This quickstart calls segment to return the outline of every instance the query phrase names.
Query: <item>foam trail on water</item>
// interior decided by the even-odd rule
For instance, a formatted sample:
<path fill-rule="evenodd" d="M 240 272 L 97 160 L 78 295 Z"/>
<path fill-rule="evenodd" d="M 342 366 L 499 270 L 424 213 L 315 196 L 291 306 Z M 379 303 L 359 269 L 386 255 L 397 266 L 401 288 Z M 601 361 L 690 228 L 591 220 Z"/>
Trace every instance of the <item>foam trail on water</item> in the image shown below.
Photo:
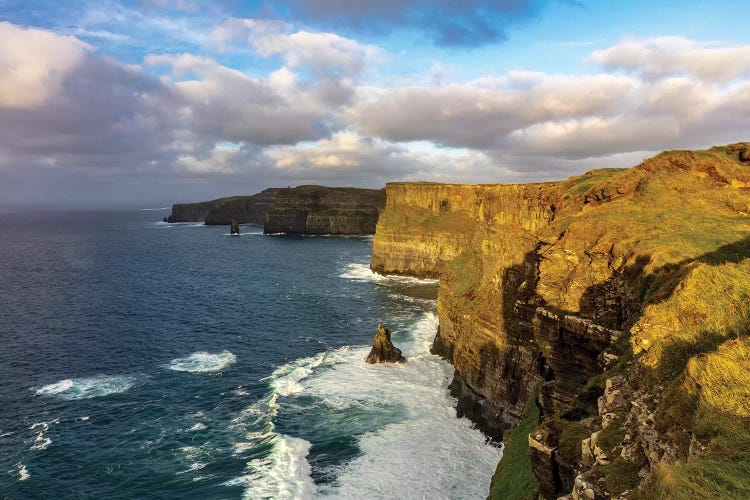
<path fill-rule="evenodd" d="M 124 392 L 131 388 L 136 382 L 135 376 L 117 376 L 99 375 L 94 377 L 84 378 L 65 379 L 42 387 L 35 391 L 35 395 L 53 396 L 67 400 L 71 400 L 86 399 Z"/>
<path fill-rule="evenodd" d="M 236 356 L 230 352 L 226 350 L 219 353 L 196 352 L 187 357 L 174 359 L 169 363 L 168 368 L 175 371 L 181 371 L 195 373 L 202 373 L 219 371 L 236 362 Z"/>
<path fill-rule="evenodd" d="M 161 207 L 159 208 L 144 208 L 138 209 L 141 211 L 158 211 L 171 209 L 171 207 Z"/>
<path fill-rule="evenodd" d="M 438 280 L 426 278 L 416 278 L 407 276 L 389 275 L 384 275 L 373 272 L 370 268 L 368 264 L 362 263 L 349 263 L 339 277 L 355 281 L 365 282 L 367 281 L 381 283 L 386 283 L 390 282 L 394 283 L 415 284 L 437 284 Z"/>

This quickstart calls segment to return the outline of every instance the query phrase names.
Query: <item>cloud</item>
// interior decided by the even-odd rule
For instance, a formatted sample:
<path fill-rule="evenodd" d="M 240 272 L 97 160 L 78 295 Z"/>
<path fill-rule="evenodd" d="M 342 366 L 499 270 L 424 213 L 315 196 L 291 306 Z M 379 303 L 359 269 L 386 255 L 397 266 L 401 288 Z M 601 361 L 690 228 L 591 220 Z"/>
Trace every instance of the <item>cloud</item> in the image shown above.
<path fill-rule="evenodd" d="M 598 64 L 609 70 L 622 70 L 639 75 L 647 79 L 656 79 L 678 75 L 686 75 L 710 82 L 724 82 L 739 78 L 747 77 L 750 73 L 750 46 L 728 46 L 722 43 L 697 41 L 682 37 L 670 36 L 638 40 L 634 39 L 626 40 L 610 48 L 594 51 L 587 60 L 591 63 Z"/>
<path fill-rule="evenodd" d="M 292 16 L 305 22 L 335 29 L 353 29 L 359 31 L 377 31 L 386 32 L 400 27 L 424 32 L 437 46 L 468 47 L 485 45 L 505 41 L 508 36 L 506 31 L 509 26 L 534 16 L 545 2 L 526 0 L 469 0 L 458 2 L 451 0 L 362 0 L 358 1 L 340 0 L 293 0 L 284 4 L 284 10 Z"/>
<path fill-rule="evenodd" d="M 382 136 L 394 141 L 428 140 L 446 146 L 490 149 L 502 145 L 510 133 L 524 127 L 555 120 L 562 120 L 604 112 L 617 112 L 623 104 L 619 99 L 627 95 L 637 87 L 632 78 L 607 75 L 582 76 L 558 75 L 524 72 L 512 72 L 503 77 L 477 80 L 462 84 L 384 89 L 360 88 L 358 103 L 348 109 L 348 118 L 364 133 Z"/>
<path fill-rule="evenodd" d="M 730 50 L 724 45 L 682 40 L 663 53 L 623 59 L 619 45 L 591 53 L 589 60 L 603 68 L 599 74 L 553 74 L 523 70 L 462 82 L 453 80 L 451 67 L 427 67 L 421 85 L 378 87 L 365 82 L 377 65 L 377 49 L 333 33 L 300 31 L 283 22 L 231 19 L 214 30 L 213 40 L 232 51 L 211 57 L 189 53 L 149 55 L 141 64 L 127 64 L 105 56 L 75 37 L 0 22 L 0 68 L 0 102 L 0 195 L 8 199 L 36 191 L 44 201 L 61 186 L 74 190 L 76 183 L 111 190 L 141 185 L 156 197 L 158 186 L 169 193 L 200 192 L 196 186 L 206 185 L 206 197 L 234 192 L 253 192 L 268 186 L 316 183 L 378 187 L 390 180 L 430 180 L 452 182 L 518 182 L 559 178 L 600 166 L 628 166 L 661 149 L 699 147 L 742 140 L 750 122 L 750 82 L 746 77 L 742 55 L 750 46 L 731 47 L 735 65 L 720 74 L 701 63 L 701 50 Z M 251 75 L 220 62 L 234 59 L 241 44 L 268 59 L 265 73 Z M 665 47 L 663 37 L 636 42 L 641 47 Z M 651 57 L 666 57 L 657 65 Z"/>
<path fill-rule="evenodd" d="M 91 46 L 73 37 L 63 37 L 44 30 L 29 28 L 22 28 L 7 22 L 0 22 L 0 61 L 0 107 L 17 108 L 28 108 L 42 105 L 53 95 L 57 93 L 66 77 L 82 62 L 88 51 L 92 50 Z"/>
<path fill-rule="evenodd" d="M 333 33 L 311 32 L 302 30 L 293 32 L 291 24 L 285 22 L 254 19 L 229 19 L 215 28 L 212 33 L 212 39 L 220 48 L 225 49 L 238 39 L 243 40 L 260 55 L 267 58 L 273 55 L 281 55 L 289 68 L 307 68 L 317 75 L 338 76 L 359 74 L 365 65 L 377 59 L 383 50 L 371 45 L 363 45 L 351 39 Z"/>
<path fill-rule="evenodd" d="M 176 55 L 154 55 L 146 58 L 146 64 L 153 66 L 168 65 L 174 76 L 163 81 L 172 88 L 184 99 L 182 118 L 197 135 L 216 141 L 247 142 L 258 145 L 291 144 L 301 141 L 314 140 L 327 135 L 337 120 L 334 107 L 326 98 L 327 89 L 301 84 L 291 69 L 282 68 L 272 73 L 266 78 L 253 78 L 241 72 L 222 65 L 211 59 L 188 54 Z"/>
<path fill-rule="evenodd" d="M 628 74 L 606 73 L 587 75 L 551 74 L 514 70 L 503 76 L 453 84 L 382 88 L 360 87 L 354 104 L 346 109 L 347 122 L 360 133 L 381 137 L 390 141 L 431 141 L 437 145 L 482 150 L 495 158 L 540 156 L 555 159 L 583 159 L 662 149 L 701 147 L 718 143 L 742 140 L 750 118 L 750 86 L 746 79 L 747 65 L 742 54 L 750 54 L 750 46 L 706 49 L 703 42 L 657 38 L 638 42 L 638 47 L 672 47 L 661 55 L 648 53 L 648 57 L 624 58 L 621 45 L 591 53 L 589 61 L 617 63 L 619 68 L 626 66 L 626 61 L 634 61 Z M 721 71 L 707 63 L 713 56 L 705 56 L 703 50 L 718 51 L 715 60 L 730 67 Z M 663 57 L 656 62 L 649 58 Z"/>

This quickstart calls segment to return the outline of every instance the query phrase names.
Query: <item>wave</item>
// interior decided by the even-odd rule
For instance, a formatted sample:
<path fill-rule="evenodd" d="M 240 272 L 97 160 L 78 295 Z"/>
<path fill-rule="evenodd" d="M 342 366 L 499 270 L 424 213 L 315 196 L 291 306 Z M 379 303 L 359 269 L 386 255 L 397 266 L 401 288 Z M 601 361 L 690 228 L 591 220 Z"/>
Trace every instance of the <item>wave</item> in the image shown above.
<path fill-rule="evenodd" d="M 25 464 L 20 463 L 18 464 L 17 465 L 17 469 L 18 481 L 23 481 L 27 480 L 30 476 Z"/>
<path fill-rule="evenodd" d="M 191 227 L 209 227 L 203 222 L 172 222 L 156 221 L 151 223 L 151 227 L 166 228 L 171 228 L 184 227 L 182 228 Z"/>
<path fill-rule="evenodd" d="M 158 208 L 143 208 L 137 209 L 140 211 L 157 211 L 168 210 L 172 208 L 170 207 L 162 207 Z"/>
<path fill-rule="evenodd" d="M 314 373 L 315 369 L 324 366 L 330 366 L 340 361 L 349 350 L 345 347 L 297 360 L 277 367 L 270 376 L 262 379 L 269 382 L 270 389 L 264 398 L 244 409 L 241 415 L 233 421 L 233 428 L 241 432 L 246 441 L 234 443 L 234 454 L 238 455 L 261 448 L 267 448 L 266 456 L 248 461 L 247 474 L 224 483 L 228 486 L 246 486 L 242 498 L 304 499 L 313 498 L 316 488 L 310 475 L 311 467 L 306 458 L 311 447 L 311 443 L 301 438 L 288 436 L 276 432 L 274 421 L 280 410 L 278 399 L 289 397 L 304 391 L 301 382 Z"/>
<path fill-rule="evenodd" d="M 383 275 L 372 271 L 368 264 L 360 263 L 348 263 L 339 277 L 354 281 L 384 283 L 421 284 L 437 284 L 439 280 L 428 278 L 418 278 L 406 276 L 394 275 Z"/>
<path fill-rule="evenodd" d="M 392 498 L 395 492 L 386 485 L 397 484 L 399 498 L 479 498 L 486 495 L 492 474 L 502 454 L 501 449 L 487 443 L 485 436 L 466 419 L 457 419 L 453 401 L 447 390 L 453 371 L 451 365 L 429 351 L 438 323 L 437 315 L 433 311 L 420 316 L 407 332 L 394 332 L 393 340 L 408 358 L 404 364 L 368 365 L 363 361 L 370 347 L 345 347 L 281 365 L 268 378 L 270 391 L 265 399 L 245 409 L 242 419 L 248 432 L 244 434 L 247 441 L 235 444 L 235 454 L 267 448 L 266 457 L 249 461 L 248 474 L 230 483 L 245 486 L 244 498 Z M 307 458 L 312 444 L 301 437 L 287 436 L 276 431 L 274 419 L 279 415 L 300 423 L 299 428 L 313 427 L 327 436 L 355 436 L 359 454 L 346 464 L 323 466 L 320 472 L 335 479 L 331 483 L 315 485 L 310 477 L 311 467 Z"/>
<path fill-rule="evenodd" d="M 247 231 L 249 232 L 241 232 L 240 234 L 222 233 L 223 236 L 240 236 L 259 235 L 264 235 L 263 231 L 251 231 L 253 232 Z"/>
<path fill-rule="evenodd" d="M 41 387 L 35 391 L 35 395 L 52 396 L 67 400 L 75 400 L 86 399 L 124 392 L 131 388 L 136 382 L 136 377 L 132 376 L 117 376 L 99 375 L 94 377 L 82 378 L 66 379 Z"/>
<path fill-rule="evenodd" d="M 334 470 L 335 482 L 320 488 L 320 497 L 343 498 L 360 497 L 390 499 L 394 493 L 382 485 L 398 484 L 400 498 L 483 498 L 489 489 L 490 480 L 502 452 L 499 448 L 487 443 L 485 436 L 466 419 L 456 418 L 453 400 L 446 390 L 454 369 L 445 361 L 429 352 L 438 323 L 437 314 L 430 312 L 421 317 L 411 328 L 410 339 L 400 342 L 395 334 L 394 339 L 408 359 L 404 364 L 367 366 L 362 360 L 369 348 L 352 349 L 351 359 L 309 378 L 305 385 L 305 394 L 323 401 L 330 406 L 353 408 L 383 420 L 384 424 L 358 437 L 359 456 Z M 392 413 L 377 414 L 373 409 L 403 407 L 404 417 L 394 420 Z"/>
<path fill-rule="evenodd" d="M 312 469 L 306 458 L 311 448 L 311 443 L 303 439 L 282 435 L 277 435 L 273 439 L 271 452 L 268 457 L 254 460 L 249 463 L 249 474 L 233 481 L 228 484 L 235 485 L 240 484 L 247 487 L 243 493 L 243 499 L 273 499 L 277 500 L 308 499 L 313 498 L 316 492 L 316 487 L 310 475 Z"/>
<path fill-rule="evenodd" d="M 187 357 L 174 359 L 169 363 L 168 368 L 175 371 L 181 371 L 193 373 L 203 373 L 219 371 L 236 362 L 236 356 L 230 352 L 226 350 L 219 353 L 196 352 Z"/>

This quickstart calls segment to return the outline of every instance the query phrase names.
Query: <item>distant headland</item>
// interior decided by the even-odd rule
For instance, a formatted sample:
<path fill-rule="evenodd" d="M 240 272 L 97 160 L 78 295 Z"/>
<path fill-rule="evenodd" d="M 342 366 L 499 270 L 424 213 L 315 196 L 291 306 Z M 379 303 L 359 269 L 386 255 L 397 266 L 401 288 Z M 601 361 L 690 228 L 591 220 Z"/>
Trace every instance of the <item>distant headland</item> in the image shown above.
<path fill-rule="evenodd" d="M 315 234 L 374 234 L 379 215 L 385 209 L 385 189 L 364 189 L 348 187 L 331 187 L 312 185 L 303 185 L 292 188 L 270 188 L 254 195 L 229 197 L 195 203 L 174 204 L 170 216 L 165 218 L 164 222 L 204 222 L 208 225 L 230 225 L 234 219 L 239 224 L 251 223 L 264 225 L 264 233 Z"/>

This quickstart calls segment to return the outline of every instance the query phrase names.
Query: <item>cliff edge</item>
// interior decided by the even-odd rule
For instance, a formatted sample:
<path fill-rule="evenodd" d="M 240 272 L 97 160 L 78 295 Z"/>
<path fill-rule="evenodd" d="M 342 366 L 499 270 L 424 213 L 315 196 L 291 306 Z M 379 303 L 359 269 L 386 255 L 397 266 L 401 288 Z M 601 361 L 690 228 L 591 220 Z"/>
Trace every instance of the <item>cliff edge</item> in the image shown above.
<path fill-rule="evenodd" d="M 386 186 L 387 205 L 377 225 L 371 267 L 375 272 L 440 277 L 438 304 L 440 327 L 432 348 L 456 367 L 450 389 L 458 401 L 457 412 L 474 420 L 491 438 L 506 440 L 505 459 L 499 463 L 489 496 L 500 498 L 559 498 L 745 498 L 750 496 L 750 301 L 750 144 L 742 143 L 704 151 L 667 151 L 631 169 L 600 169 L 560 182 L 517 185 L 470 185 L 392 182 Z"/>

